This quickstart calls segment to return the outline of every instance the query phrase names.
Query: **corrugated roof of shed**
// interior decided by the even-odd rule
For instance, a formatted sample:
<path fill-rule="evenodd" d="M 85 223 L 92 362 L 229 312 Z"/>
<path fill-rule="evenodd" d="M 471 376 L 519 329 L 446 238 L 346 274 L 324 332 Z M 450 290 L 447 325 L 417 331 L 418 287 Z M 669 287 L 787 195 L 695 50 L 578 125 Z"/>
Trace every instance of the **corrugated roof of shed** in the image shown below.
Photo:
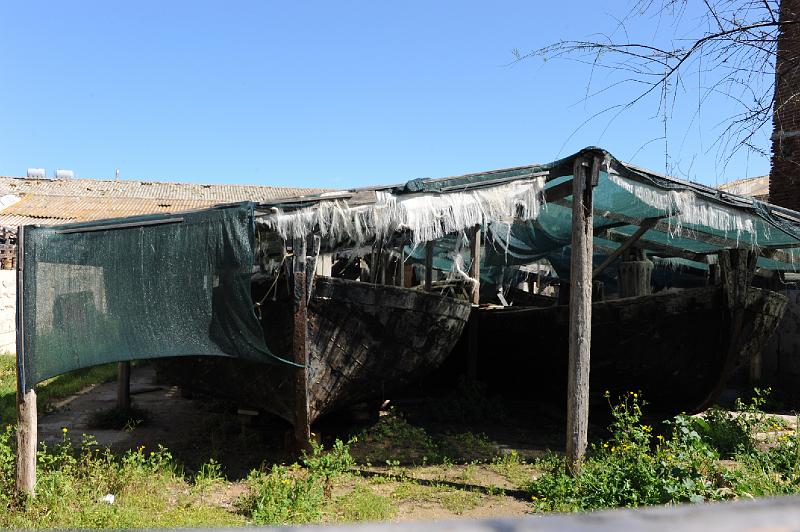
<path fill-rule="evenodd" d="M 19 196 L 21 200 L 0 211 L 0 226 L 9 227 L 28 224 L 38 224 L 49 225 L 146 214 L 169 213 L 208 207 L 213 205 L 243 201 L 266 202 L 282 198 L 323 192 L 323 189 L 278 187 L 250 185 L 206 184 L 118 180 L 72 179 L 37 179 L 0 176 L 0 196 L 8 194 Z"/>

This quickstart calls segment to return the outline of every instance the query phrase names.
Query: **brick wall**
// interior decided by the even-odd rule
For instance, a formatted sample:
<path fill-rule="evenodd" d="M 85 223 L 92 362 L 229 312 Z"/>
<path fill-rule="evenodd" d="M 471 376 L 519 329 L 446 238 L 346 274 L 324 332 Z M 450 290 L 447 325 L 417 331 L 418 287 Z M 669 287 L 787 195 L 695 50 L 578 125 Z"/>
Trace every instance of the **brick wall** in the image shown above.
<path fill-rule="evenodd" d="M 776 65 L 775 109 L 773 117 L 772 164 L 770 176 L 770 202 L 781 206 L 800 211 L 800 24 L 783 25 L 778 44 L 778 53 Z M 781 21 L 800 18 L 800 0 L 781 0 Z"/>

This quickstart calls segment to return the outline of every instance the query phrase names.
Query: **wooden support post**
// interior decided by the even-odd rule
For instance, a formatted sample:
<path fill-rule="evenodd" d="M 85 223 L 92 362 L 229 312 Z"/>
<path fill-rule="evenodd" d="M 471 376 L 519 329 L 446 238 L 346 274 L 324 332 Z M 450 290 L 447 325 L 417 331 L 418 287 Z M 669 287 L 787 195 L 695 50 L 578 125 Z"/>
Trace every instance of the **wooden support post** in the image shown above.
<path fill-rule="evenodd" d="M 321 249 L 321 237 L 318 235 L 312 235 L 309 239 L 310 249 L 306 249 L 306 253 L 305 257 L 306 261 L 305 269 L 306 273 L 306 296 L 307 300 L 310 300 L 313 294 L 314 286 L 313 284 Z"/>
<path fill-rule="evenodd" d="M 18 493 L 35 496 L 36 472 L 37 436 L 37 413 L 36 394 L 34 389 L 27 389 L 23 394 L 17 393 L 17 414 L 18 418 L 17 433 L 16 489 Z"/>
<path fill-rule="evenodd" d="M 129 411 L 131 404 L 130 391 L 131 362 L 119 362 L 118 365 L 117 392 L 117 409 L 120 411 Z"/>
<path fill-rule="evenodd" d="M 307 375 L 308 355 L 307 309 L 306 250 L 306 240 L 298 237 L 293 243 L 294 262 L 293 275 L 293 361 L 305 367 L 296 369 L 295 382 L 295 398 L 294 432 L 295 442 L 298 450 L 311 450 L 311 438 Z"/>
<path fill-rule="evenodd" d="M 25 356 L 24 302 L 23 294 L 24 288 L 24 242 L 25 226 L 18 228 L 17 262 L 16 326 L 17 330 L 16 342 L 17 368 L 17 388 L 16 399 L 17 419 L 16 491 L 20 494 L 35 496 L 37 441 L 37 405 L 35 389 L 25 387 Z"/>
<path fill-rule="evenodd" d="M 709 264 L 709 270 L 707 282 L 708 285 L 713 286 L 718 284 L 721 282 L 720 275 L 719 264 Z"/>
<path fill-rule="evenodd" d="M 402 287 L 406 287 L 405 264 L 405 256 L 404 249 L 405 248 L 401 247 L 398 269 L 399 267 L 399 279 L 398 286 Z"/>
<path fill-rule="evenodd" d="M 591 159 L 580 157 L 576 159 L 573 168 L 572 243 L 570 281 L 570 305 L 568 385 L 567 410 L 567 434 L 566 449 L 568 468 L 573 475 L 579 473 L 587 444 L 589 396 L 589 383 L 592 307 L 592 266 L 593 244 L 592 214 L 593 204 L 593 184 L 602 160 L 596 156 Z"/>
<path fill-rule="evenodd" d="M 480 270 L 481 248 L 481 229 L 480 225 L 476 225 L 469 233 L 469 241 L 471 257 L 471 262 L 469 270 L 469 276 L 476 282 L 472 283 L 470 294 L 470 301 L 473 307 L 473 311 L 480 303 Z M 477 378 L 477 368 L 479 344 L 479 324 L 476 313 L 469 322 L 467 379 L 472 382 L 475 382 Z"/>
<path fill-rule="evenodd" d="M 424 284 L 425 291 L 431 291 L 432 287 L 433 267 L 433 259 L 434 243 L 431 241 L 426 243 L 425 268 L 425 286 Z"/>
<path fill-rule="evenodd" d="M 390 262 L 390 254 L 384 250 L 383 251 L 380 256 L 380 285 L 387 285 L 388 274 L 388 270 Z"/>
<path fill-rule="evenodd" d="M 652 262 L 648 260 L 644 250 L 638 248 L 628 251 L 623 259 L 618 266 L 618 289 L 620 298 L 641 296 L 650 294 L 652 289 L 651 284 L 652 271 L 654 266 Z"/>
<path fill-rule="evenodd" d="M 718 256 L 721 278 L 728 308 L 731 313 L 731 335 L 735 336 L 740 334 L 748 290 L 751 285 L 757 262 L 757 253 L 748 249 L 733 249 L 721 252 Z M 761 373 L 762 361 L 760 351 L 754 351 L 749 361 L 749 380 L 751 384 L 758 384 L 762 377 Z"/>
<path fill-rule="evenodd" d="M 723 338 L 724 342 L 722 349 L 728 350 L 718 383 L 704 401 L 703 408 L 710 406 L 723 390 L 736 367 L 743 362 L 750 362 L 752 367 L 753 360 L 743 361 L 739 355 L 738 348 L 744 341 L 741 337 L 743 333 L 747 295 L 755 272 L 758 254 L 748 249 L 732 249 L 719 251 L 718 256 L 719 272 L 727 316 L 730 324 L 730 328 Z M 733 349 L 737 349 L 734 353 L 729 351 Z M 760 365 L 760 360 L 755 363 Z"/>

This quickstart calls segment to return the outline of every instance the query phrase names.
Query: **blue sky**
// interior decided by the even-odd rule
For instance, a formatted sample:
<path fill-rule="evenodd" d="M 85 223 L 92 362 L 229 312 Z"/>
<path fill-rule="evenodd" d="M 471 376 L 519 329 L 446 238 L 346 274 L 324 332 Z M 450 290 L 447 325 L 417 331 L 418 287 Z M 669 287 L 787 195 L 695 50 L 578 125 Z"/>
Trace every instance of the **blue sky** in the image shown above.
<path fill-rule="evenodd" d="M 570 2 L 497 1 L 379 2 L 354 1 L 254 2 L 6 2 L 0 8 L 0 175 L 24 175 L 27 167 L 72 168 L 79 177 L 108 178 L 119 168 L 122 178 L 295 186 L 346 187 L 398 182 L 417 177 L 435 177 L 554 160 L 588 145 L 601 145 L 620 158 L 659 171 L 665 170 L 663 127 L 652 98 L 608 124 L 607 114 L 580 127 L 592 114 L 632 97 L 634 88 L 620 87 L 585 101 L 591 69 L 576 61 L 534 59 L 514 64 L 512 49 L 529 50 L 565 38 L 584 38 L 599 30 L 611 31 L 630 5 L 625 1 L 602 3 L 577 0 Z M 667 127 L 672 172 L 709 184 L 768 172 L 769 160 L 742 152 L 723 166 L 712 143 L 731 104 L 722 97 L 711 101 L 696 115 L 697 94 L 685 88 Z M 646 37 L 656 33 L 656 20 L 644 19 L 631 28 Z M 608 74 L 594 73 L 592 88 L 601 88 L 614 80 Z"/>

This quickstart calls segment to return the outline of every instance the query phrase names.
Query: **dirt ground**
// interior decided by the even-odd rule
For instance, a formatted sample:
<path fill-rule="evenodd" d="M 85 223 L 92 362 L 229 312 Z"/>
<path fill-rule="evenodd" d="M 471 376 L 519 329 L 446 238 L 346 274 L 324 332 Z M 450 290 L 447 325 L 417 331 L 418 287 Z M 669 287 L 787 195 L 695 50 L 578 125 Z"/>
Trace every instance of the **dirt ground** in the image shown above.
<path fill-rule="evenodd" d="M 53 411 L 39 418 L 39 440 L 51 445 L 64 439 L 64 427 L 72 442 L 79 441 L 83 434 L 90 435 L 101 445 L 120 451 L 146 446 L 149 450 L 163 444 L 190 473 L 211 457 L 221 463 L 228 480 L 206 495 L 213 504 L 232 509 L 235 501 L 246 490 L 243 481 L 249 471 L 264 464 L 288 462 L 296 458 L 284 450 L 288 425 L 275 418 L 237 414 L 236 406 L 204 398 L 186 398 L 177 387 L 158 384 L 153 366 L 140 365 L 132 367 L 131 384 L 132 405 L 147 415 L 141 424 L 133 423 L 121 430 L 92 428 L 92 421 L 98 414 L 112 410 L 116 403 L 116 382 L 95 385 L 58 403 Z M 427 427 L 431 435 L 455 438 L 453 445 L 475 446 L 471 439 L 477 440 L 476 461 L 419 466 L 418 456 L 385 448 L 380 442 L 354 443 L 352 451 L 362 473 L 351 481 L 368 487 L 372 492 L 390 498 L 394 504 L 394 521 L 458 517 L 514 516 L 532 511 L 519 487 L 519 478 L 531 478 L 532 472 L 522 463 L 514 465 L 514 471 L 506 471 L 490 463 L 489 454 L 513 453 L 523 458 L 537 455 L 561 439 L 563 431 L 556 422 L 534 425 L 530 428 L 505 426 L 474 419 L 469 428 L 481 437 L 455 435 L 460 427 L 435 422 Z M 323 443 L 328 444 L 335 437 L 346 439 L 362 430 L 364 425 L 333 422 L 323 426 Z M 412 412 L 426 407 L 412 402 L 403 406 L 404 411 Z M 492 450 L 484 451 L 481 446 L 492 440 Z M 397 460 L 387 460 L 381 455 L 385 450 L 389 458 L 397 456 Z M 368 462 L 370 454 L 380 457 L 373 463 Z M 527 412 L 548 419 L 546 413 Z M 345 491 L 354 487 L 345 485 L 337 488 Z M 408 445 L 400 440 L 398 446 Z"/>

